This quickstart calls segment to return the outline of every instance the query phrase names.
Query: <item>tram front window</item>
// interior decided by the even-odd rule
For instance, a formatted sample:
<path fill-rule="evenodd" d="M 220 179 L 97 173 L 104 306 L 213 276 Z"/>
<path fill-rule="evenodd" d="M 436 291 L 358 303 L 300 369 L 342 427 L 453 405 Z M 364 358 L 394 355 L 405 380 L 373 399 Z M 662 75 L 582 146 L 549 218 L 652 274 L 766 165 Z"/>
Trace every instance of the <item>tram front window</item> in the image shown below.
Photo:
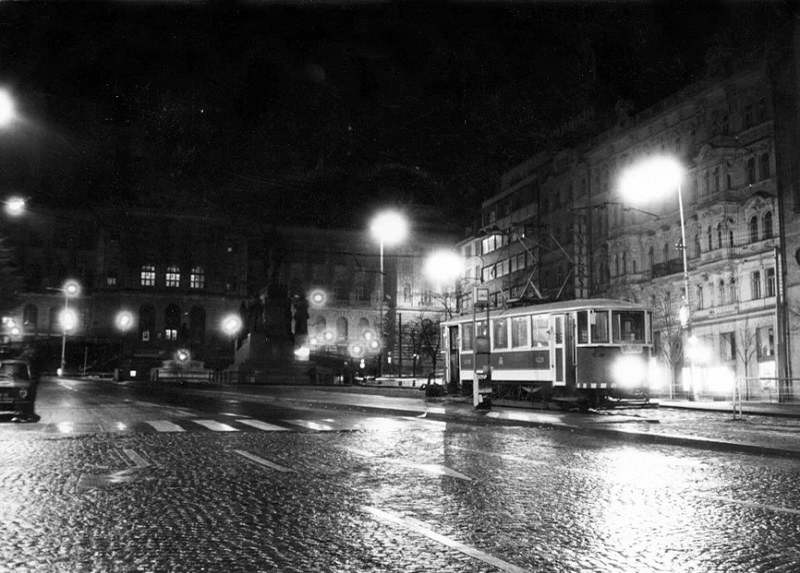
<path fill-rule="evenodd" d="M 614 342 L 621 343 L 645 343 L 645 321 L 644 312 L 638 311 L 612 311 L 613 338 Z"/>

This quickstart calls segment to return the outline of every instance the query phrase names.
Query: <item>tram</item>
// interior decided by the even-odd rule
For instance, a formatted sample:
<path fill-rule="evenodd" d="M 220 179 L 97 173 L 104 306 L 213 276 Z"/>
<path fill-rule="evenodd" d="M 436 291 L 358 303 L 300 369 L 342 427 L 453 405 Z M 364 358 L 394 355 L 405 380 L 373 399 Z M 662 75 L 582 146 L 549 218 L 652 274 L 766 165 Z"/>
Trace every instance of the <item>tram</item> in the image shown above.
<path fill-rule="evenodd" d="M 443 346 L 445 353 L 445 379 L 466 389 L 481 375 L 491 377 L 492 399 L 519 399 L 548 404 L 556 403 L 563 407 L 573 406 L 594 407 L 608 401 L 623 400 L 648 401 L 653 359 L 652 310 L 640 305 L 611 299 L 585 299 L 531 305 L 459 316 L 442 323 Z"/>

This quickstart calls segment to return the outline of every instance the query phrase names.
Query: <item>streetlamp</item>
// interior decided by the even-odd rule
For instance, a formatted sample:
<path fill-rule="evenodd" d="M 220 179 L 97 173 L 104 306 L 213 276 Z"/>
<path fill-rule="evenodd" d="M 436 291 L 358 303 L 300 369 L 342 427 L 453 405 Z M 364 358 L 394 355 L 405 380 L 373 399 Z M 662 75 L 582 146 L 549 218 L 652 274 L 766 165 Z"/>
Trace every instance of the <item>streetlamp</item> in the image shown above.
<path fill-rule="evenodd" d="M 8 90 L 0 88 L 0 128 L 5 127 L 12 123 L 16 117 L 15 107 L 13 99 Z"/>
<path fill-rule="evenodd" d="M 60 377 L 65 375 L 65 358 L 66 340 L 67 332 L 74 329 L 77 325 L 77 316 L 74 310 L 69 308 L 69 299 L 78 295 L 80 291 L 80 285 L 74 281 L 67 281 L 62 288 L 54 290 L 59 290 L 65 294 L 64 308 L 60 315 L 60 323 L 62 327 L 62 342 L 61 359 L 59 373 Z"/>
<path fill-rule="evenodd" d="M 386 211 L 377 215 L 373 220 L 370 228 L 373 236 L 378 240 L 380 248 L 380 304 L 379 313 L 382 338 L 386 338 L 386 329 L 384 313 L 385 285 L 386 274 L 384 268 L 384 250 L 385 246 L 395 245 L 403 241 L 407 235 L 408 225 L 404 216 L 395 211 Z M 382 375 L 383 369 L 383 352 L 380 353 L 378 363 L 378 375 Z"/>
<path fill-rule="evenodd" d="M 461 256 L 452 251 L 446 250 L 440 250 L 432 253 L 427 257 L 425 265 L 425 273 L 435 284 L 438 290 L 441 290 L 444 298 L 448 293 L 447 288 L 451 283 L 457 287 L 456 282 L 458 278 L 462 276 L 464 266 L 464 262 Z M 451 317 L 452 311 L 448 306 L 445 298 L 445 312 Z"/>
<path fill-rule="evenodd" d="M 234 355 L 235 357 L 236 345 L 235 336 L 238 334 L 242 327 L 242 322 L 241 317 L 237 314 L 233 313 L 223 317 L 221 325 L 222 329 L 227 335 L 233 339 L 233 347 Z"/>
<path fill-rule="evenodd" d="M 3 202 L 5 206 L 5 210 L 8 215 L 12 217 L 17 217 L 23 214 L 25 210 L 26 203 L 24 198 L 18 197 L 11 197 Z"/>
<path fill-rule="evenodd" d="M 134 324 L 134 316 L 129 310 L 122 310 L 117 313 L 114 322 L 115 326 L 121 333 L 122 338 L 121 347 L 121 362 L 118 374 L 118 378 L 123 371 L 125 352 L 125 343 L 128 331 L 129 332 Z M 125 374 L 123 379 L 126 379 L 132 370 L 128 367 L 128 372 Z"/>
<path fill-rule="evenodd" d="M 620 193 L 631 201 L 639 201 L 677 191 L 681 232 L 681 241 L 680 248 L 682 252 L 684 292 L 684 302 L 680 312 L 681 325 L 685 330 L 685 339 L 690 340 L 692 335 L 691 298 L 689 286 L 686 233 L 682 193 L 682 181 L 684 173 L 684 167 L 675 159 L 668 156 L 660 156 L 645 160 L 628 169 L 623 175 L 620 181 Z M 691 399 L 695 399 L 695 392 L 692 359 L 684 349 L 684 355 L 688 361 L 689 369 Z M 672 398 L 672 387 L 669 394 Z"/>

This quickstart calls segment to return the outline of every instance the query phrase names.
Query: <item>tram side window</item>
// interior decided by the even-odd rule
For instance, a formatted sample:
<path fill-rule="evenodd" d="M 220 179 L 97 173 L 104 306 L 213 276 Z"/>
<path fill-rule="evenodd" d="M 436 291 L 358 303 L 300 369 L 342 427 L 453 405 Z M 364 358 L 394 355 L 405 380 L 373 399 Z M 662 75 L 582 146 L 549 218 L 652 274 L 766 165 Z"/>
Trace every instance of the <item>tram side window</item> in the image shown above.
<path fill-rule="evenodd" d="M 593 313 L 593 320 L 591 320 L 591 339 L 593 343 L 602 342 L 609 342 L 608 313 L 609 312 L 603 311 Z"/>
<path fill-rule="evenodd" d="M 587 311 L 581 311 L 577 313 L 578 339 L 578 343 L 585 344 L 589 342 L 588 321 Z"/>
<path fill-rule="evenodd" d="M 612 311 L 613 338 L 614 342 L 626 342 L 645 343 L 645 326 L 644 313 L 635 311 Z"/>
<path fill-rule="evenodd" d="M 492 333 L 493 341 L 494 349 L 503 349 L 508 348 L 508 319 L 492 320 L 493 331 Z"/>
<path fill-rule="evenodd" d="M 540 317 L 533 316 L 532 319 L 531 346 L 536 347 L 545 347 L 549 346 L 549 331 L 548 316 Z"/>
<path fill-rule="evenodd" d="M 461 326 L 462 350 L 469 351 L 473 349 L 473 333 L 472 324 L 464 324 Z"/>
<path fill-rule="evenodd" d="M 530 317 L 527 316 L 523 317 L 511 318 L 511 347 L 516 348 L 527 347 L 529 344 L 528 340 Z"/>

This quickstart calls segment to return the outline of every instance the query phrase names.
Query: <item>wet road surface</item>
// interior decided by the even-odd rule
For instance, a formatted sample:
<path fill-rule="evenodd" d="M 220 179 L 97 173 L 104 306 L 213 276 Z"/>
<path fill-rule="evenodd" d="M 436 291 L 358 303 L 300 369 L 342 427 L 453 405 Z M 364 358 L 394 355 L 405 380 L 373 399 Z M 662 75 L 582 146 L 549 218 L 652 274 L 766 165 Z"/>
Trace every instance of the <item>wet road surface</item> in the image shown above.
<path fill-rule="evenodd" d="M 39 424 L 0 424 L 0 523 L 4 523 L 0 554 L 0 571 L 194 572 L 199 571 L 431 571 L 440 572 L 507 571 L 603 572 L 610 571 L 800 571 L 800 461 L 766 456 L 700 450 L 681 446 L 634 444 L 566 430 L 442 421 L 407 412 L 393 414 L 329 409 L 277 401 L 269 403 L 205 396 L 181 396 L 180 388 L 162 395 L 97 382 L 44 383 L 39 393 Z"/>

